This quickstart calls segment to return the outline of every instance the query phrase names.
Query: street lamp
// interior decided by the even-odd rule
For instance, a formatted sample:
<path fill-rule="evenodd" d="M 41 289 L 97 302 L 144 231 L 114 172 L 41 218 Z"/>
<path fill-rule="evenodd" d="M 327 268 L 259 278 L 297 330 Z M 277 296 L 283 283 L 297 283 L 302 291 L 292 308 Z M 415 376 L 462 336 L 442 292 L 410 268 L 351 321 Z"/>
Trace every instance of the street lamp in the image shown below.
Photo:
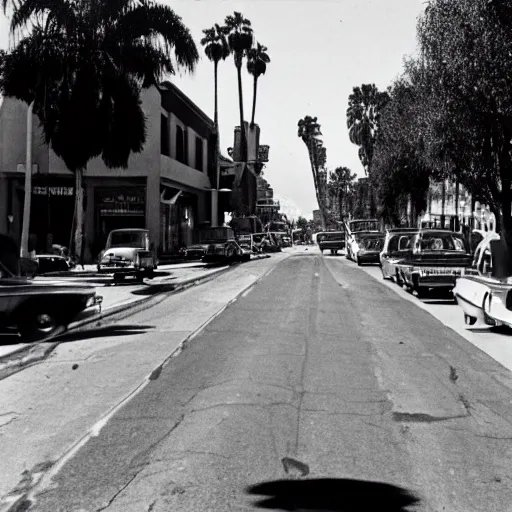
<path fill-rule="evenodd" d="M 210 188 L 206 187 L 205 190 L 211 191 L 212 195 L 211 206 L 211 227 L 218 227 L 218 192 L 232 192 L 232 189 L 226 188 Z"/>

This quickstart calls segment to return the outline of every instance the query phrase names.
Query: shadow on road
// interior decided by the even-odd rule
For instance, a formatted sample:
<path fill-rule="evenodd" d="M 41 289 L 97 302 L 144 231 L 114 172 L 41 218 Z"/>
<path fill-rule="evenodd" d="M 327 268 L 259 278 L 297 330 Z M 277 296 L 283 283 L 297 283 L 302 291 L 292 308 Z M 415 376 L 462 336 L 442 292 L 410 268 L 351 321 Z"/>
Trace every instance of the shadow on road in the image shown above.
<path fill-rule="evenodd" d="M 82 331 L 72 332 L 63 334 L 57 338 L 59 342 L 64 343 L 77 341 L 94 338 L 109 337 L 126 336 L 142 334 L 146 333 L 148 330 L 156 328 L 155 326 L 143 325 L 125 325 L 120 324 L 116 325 L 111 325 L 89 329 Z M 54 337 L 51 341 L 55 341 Z"/>
<path fill-rule="evenodd" d="M 134 290 L 131 291 L 131 294 L 141 296 L 148 296 L 168 292 L 173 291 L 177 287 L 177 283 L 172 283 L 166 282 L 168 283 L 149 284 L 143 288 Z"/>
<path fill-rule="evenodd" d="M 292 511 L 367 512 L 408 512 L 410 506 L 419 504 L 420 499 L 407 489 L 384 483 L 349 479 L 313 479 L 309 480 L 282 480 L 266 482 L 249 487 L 246 492 L 251 495 L 263 495 L 268 497 L 254 503 L 257 508 L 279 510 Z"/>

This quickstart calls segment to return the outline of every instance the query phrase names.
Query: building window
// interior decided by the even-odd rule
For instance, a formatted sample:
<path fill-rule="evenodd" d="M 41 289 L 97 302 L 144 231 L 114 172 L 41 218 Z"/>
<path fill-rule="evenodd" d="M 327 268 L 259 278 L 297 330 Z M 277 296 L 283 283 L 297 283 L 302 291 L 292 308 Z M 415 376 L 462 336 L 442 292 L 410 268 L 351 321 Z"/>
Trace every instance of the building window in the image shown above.
<path fill-rule="evenodd" d="M 170 143 L 169 130 L 168 121 L 167 117 L 161 114 L 161 154 L 168 156 L 170 156 Z"/>
<path fill-rule="evenodd" d="M 200 137 L 196 137 L 195 146 L 195 168 L 200 171 L 203 172 L 203 141 Z"/>
<path fill-rule="evenodd" d="M 180 126 L 176 126 L 176 158 L 179 162 L 184 163 L 184 136 L 182 128 Z"/>

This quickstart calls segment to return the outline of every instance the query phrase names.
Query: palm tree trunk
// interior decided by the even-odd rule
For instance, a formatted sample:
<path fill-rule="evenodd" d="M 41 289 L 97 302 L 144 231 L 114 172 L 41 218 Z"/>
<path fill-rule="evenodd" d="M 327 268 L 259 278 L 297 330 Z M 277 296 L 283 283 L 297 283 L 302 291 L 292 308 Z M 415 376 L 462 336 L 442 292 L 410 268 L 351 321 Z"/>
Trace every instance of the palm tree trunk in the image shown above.
<path fill-rule="evenodd" d="M 456 180 L 455 189 L 455 220 L 454 231 L 459 232 L 460 229 L 459 224 L 459 193 L 460 189 L 459 182 L 460 181 Z"/>
<path fill-rule="evenodd" d="M 78 257 L 83 265 L 82 256 L 83 230 L 83 169 L 79 169 L 75 171 L 75 187 L 76 217 L 75 240 L 75 256 Z"/>
<path fill-rule="evenodd" d="M 321 200 L 319 186 L 318 177 L 315 166 L 314 162 L 314 158 L 312 144 L 312 140 L 310 139 L 307 144 L 310 161 L 313 176 L 316 195 L 317 201 L 319 207 L 322 225 L 322 229 L 325 230 L 325 219 L 322 201 Z"/>
<path fill-rule="evenodd" d="M 441 228 L 445 228 L 445 213 L 446 193 L 446 181 L 447 180 L 443 179 L 442 186 L 442 194 L 441 215 Z"/>
<path fill-rule="evenodd" d="M 241 62 L 237 67 L 238 87 L 239 97 L 240 124 L 241 132 L 241 147 L 240 149 L 241 159 L 242 163 L 247 161 L 247 149 L 245 129 L 244 122 L 243 99 L 242 81 L 241 72 Z"/>
<path fill-rule="evenodd" d="M 257 84 L 258 78 L 255 74 L 254 78 L 253 87 L 253 101 L 252 110 L 251 123 L 251 127 L 254 126 L 255 110 L 256 105 L 257 89 Z"/>

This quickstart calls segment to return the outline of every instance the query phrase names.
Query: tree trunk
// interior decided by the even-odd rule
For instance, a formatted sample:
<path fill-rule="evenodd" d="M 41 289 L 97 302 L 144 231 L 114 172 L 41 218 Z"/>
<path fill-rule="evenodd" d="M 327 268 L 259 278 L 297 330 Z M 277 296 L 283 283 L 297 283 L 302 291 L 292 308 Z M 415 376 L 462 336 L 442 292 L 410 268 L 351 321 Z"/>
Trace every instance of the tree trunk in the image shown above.
<path fill-rule="evenodd" d="M 258 79 L 257 75 L 254 76 L 253 89 L 253 101 L 252 110 L 251 123 L 251 127 L 254 126 L 255 112 L 257 93 L 257 83 Z"/>
<path fill-rule="evenodd" d="M 442 186 L 442 194 L 441 215 L 441 228 L 445 228 L 445 213 L 446 193 L 446 181 L 447 180 L 443 179 Z"/>
<path fill-rule="evenodd" d="M 455 220 L 454 231 L 459 232 L 459 195 L 460 187 L 459 182 L 460 181 L 456 180 L 455 189 Z"/>
<path fill-rule="evenodd" d="M 315 190 L 317 201 L 319 208 L 321 217 L 322 229 L 325 230 L 325 218 L 324 214 L 323 207 L 320 196 L 318 178 L 315 166 L 315 161 L 313 151 L 312 143 L 312 139 L 310 139 L 307 144 L 308 151 L 313 175 Z"/>
<path fill-rule="evenodd" d="M 83 266 L 83 253 L 82 249 L 83 241 L 83 193 L 83 169 L 75 170 L 75 202 L 76 216 L 75 241 L 75 249 L 74 247 L 75 256 L 80 258 Z"/>
<path fill-rule="evenodd" d="M 243 98 L 242 82 L 241 71 L 241 63 L 237 67 L 238 89 L 239 95 L 239 104 L 240 118 L 241 138 L 240 140 L 241 144 L 240 153 L 242 162 L 247 162 L 247 147 L 245 130 L 244 121 Z"/>

